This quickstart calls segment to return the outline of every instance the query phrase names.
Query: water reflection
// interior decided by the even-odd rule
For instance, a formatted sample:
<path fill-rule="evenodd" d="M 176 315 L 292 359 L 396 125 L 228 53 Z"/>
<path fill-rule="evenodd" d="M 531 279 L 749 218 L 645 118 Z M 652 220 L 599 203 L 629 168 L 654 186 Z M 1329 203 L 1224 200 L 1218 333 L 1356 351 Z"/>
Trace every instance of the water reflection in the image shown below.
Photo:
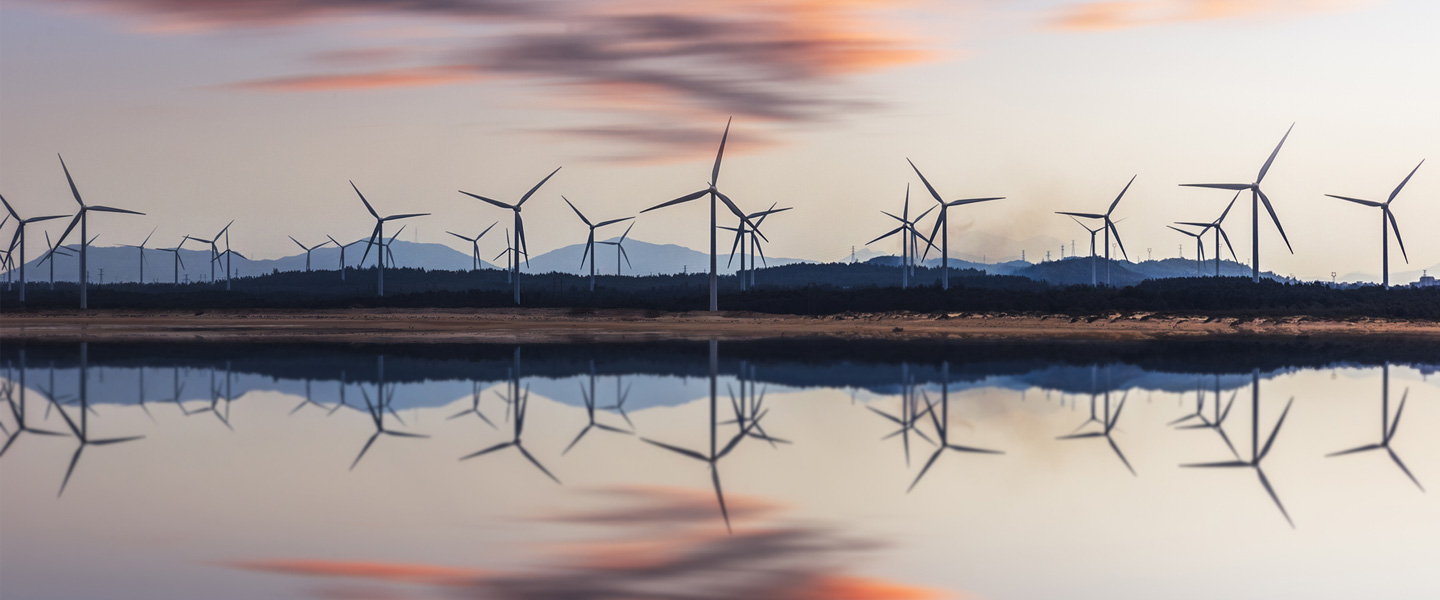
<path fill-rule="evenodd" d="M 1267 578 L 1239 566 L 1261 554 L 1303 571 L 1343 578 L 1339 560 L 1356 548 L 1387 547 L 1429 565 L 1440 549 L 1410 541 L 1440 535 L 1440 505 L 1413 490 L 1440 466 L 1436 380 L 1436 348 L 1401 344 L 1382 350 L 1330 343 L 1274 345 L 860 344 L 798 340 L 765 345 L 747 342 L 490 346 L 356 346 L 8 344 L 0 350 L 4 474 L 0 531 L 35 553 L 5 555 L 3 577 L 29 598 L 48 586 L 28 569 L 76 550 L 79 539 L 134 520 L 183 540 L 196 521 L 156 522 L 193 499 L 207 519 L 219 510 L 274 543 L 223 544 L 240 532 L 215 532 L 184 547 L 230 575 L 195 571 L 196 579 L 239 586 L 231 597 L 296 596 L 230 578 L 236 573 L 306 575 L 326 582 L 305 594 L 357 597 L 371 584 L 504 598 L 633 596 L 651 588 L 657 597 L 843 597 L 840 592 L 806 596 L 794 591 L 858 582 L 893 590 L 981 589 L 986 597 L 1051 597 L 1073 592 L 1022 576 L 1035 564 L 1073 579 L 1077 569 L 1126 581 L 1117 587 L 1090 579 L 1082 589 L 1122 597 L 1152 597 L 1195 574 L 1152 563 L 1142 584 L 1112 566 L 1148 560 L 1136 551 L 1163 535 L 1176 562 L 1229 564 L 1214 581 Z M 1434 587 L 1399 564 L 1387 571 L 1390 598 Z M 954 546 L 954 538 L 992 541 L 993 555 Z M 135 552 L 146 557 L 170 543 L 143 539 Z M 1392 414 L 1389 391 L 1392 373 L 1405 387 Z M 768 588 L 777 569 L 795 575 L 790 587 Z M 310 520 L 301 522 L 256 508 L 270 503 Z M 877 562 L 833 563 L 851 552 L 881 557 Z M 1205 584 L 1181 595 L 1211 597 L 1228 591 Z M 1380 433 L 1374 436 L 1374 384 L 1380 388 Z M 514 549 L 537 544 L 544 550 L 521 561 Z M 373 514 L 391 515 L 393 527 L 373 522 Z M 340 518 L 352 503 L 364 518 Z M 27 492 L 38 484 L 48 497 L 43 502 Z M 62 527 L 77 514 L 87 528 Z M 1010 538 L 1031 541 L 1004 552 Z M 600 526 L 619 537 L 596 539 Z M 137 507 L 164 503 L 153 515 Z"/>

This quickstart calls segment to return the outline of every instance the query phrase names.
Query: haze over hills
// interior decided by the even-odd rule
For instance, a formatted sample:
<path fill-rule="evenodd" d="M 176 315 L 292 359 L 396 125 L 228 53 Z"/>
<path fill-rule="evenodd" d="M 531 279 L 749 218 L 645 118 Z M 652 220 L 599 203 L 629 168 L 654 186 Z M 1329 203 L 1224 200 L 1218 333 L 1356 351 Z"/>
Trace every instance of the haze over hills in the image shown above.
<path fill-rule="evenodd" d="M 951 268 L 972 269 L 993 275 L 1015 275 L 1062 285 L 1091 283 L 1089 256 L 1067 256 L 1064 260 L 983 262 L 962 257 L 952 248 Z M 631 238 L 624 243 L 631 262 L 622 268 L 626 276 L 708 272 L 708 254 L 675 244 L 654 244 Z M 1146 279 L 1213 275 L 1214 259 L 1205 261 L 1200 272 L 1194 259 L 1180 258 L 1127 262 L 1116 258 L 1112 264 L 1112 282 L 1116 285 L 1130 285 Z M 445 244 L 412 242 L 396 239 L 391 250 L 397 267 L 458 271 L 471 269 L 471 256 Z M 135 282 L 139 277 L 139 250 L 130 247 L 92 246 L 88 254 L 92 283 Z M 532 257 L 523 271 L 530 273 L 555 272 L 588 275 L 588 264 L 580 265 L 584 244 L 574 244 Z M 278 271 L 304 271 L 304 252 L 275 259 L 251 260 L 235 257 L 230 263 L 237 277 L 259 276 Z M 181 249 L 180 280 L 193 282 L 210 280 L 209 250 Z M 145 274 L 148 283 L 171 283 L 175 275 L 173 254 L 147 248 Z M 340 264 L 340 249 L 329 246 L 311 252 L 312 270 L 335 270 Z M 54 278 L 58 283 L 77 281 L 78 257 L 55 255 Z M 901 257 L 858 247 L 854 255 L 859 262 L 899 267 Z M 597 275 L 615 275 L 617 253 L 615 247 L 598 243 Z M 27 279 L 32 282 L 49 282 L 50 264 L 39 264 L 44 251 L 35 252 L 27 264 Z M 1418 280 L 1422 272 L 1440 273 L 1439 264 L 1423 269 L 1391 273 L 1392 284 L 1403 285 Z M 1232 260 L 1221 261 L 1222 276 L 1250 276 L 1250 267 Z M 345 249 L 346 266 L 358 268 L 366 248 L 363 243 Z M 732 263 L 727 252 L 720 254 L 718 267 L 721 274 L 733 274 L 740 264 L 738 255 Z M 1380 277 L 1365 273 L 1352 273 L 1337 277 L 1336 282 L 1378 282 Z M 818 261 L 769 256 L 763 266 L 774 267 Z M 495 256 L 482 256 L 481 269 L 503 269 L 505 265 L 488 262 Z M 1096 258 L 1098 281 L 1105 281 L 1105 259 Z M 938 268 L 942 262 L 937 256 L 924 260 L 925 267 Z M 364 261 L 364 267 L 374 266 L 376 259 L 374 250 Z M 223 278 L 223 265 L 216 263 L 216 278 Z M 1279 274 L 1263 272 L 1265 278 L 1284 280 Z"/>

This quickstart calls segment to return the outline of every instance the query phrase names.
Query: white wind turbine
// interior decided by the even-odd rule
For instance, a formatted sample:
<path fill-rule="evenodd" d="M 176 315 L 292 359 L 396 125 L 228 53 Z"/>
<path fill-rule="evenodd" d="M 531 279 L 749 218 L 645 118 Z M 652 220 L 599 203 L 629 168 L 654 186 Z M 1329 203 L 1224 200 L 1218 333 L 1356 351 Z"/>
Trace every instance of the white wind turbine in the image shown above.
<path fill-rule="evenodd" d="M 1388 232 L 1393 229 L 1403 257 L 1408 265 L 1408 259 L 1398 227 L 1398 224 L 1390 206 L 1399 193 L 1424 162 L 1423 159 L 1391 193 L 1384 203 L 1330 194 L 1326 196 L 1381 209 L 1382 249 L 1382 263 L 1383 279 L 1382 284 L 1385 288 L 1389 288 L 1388 249 Z"/>
<path fill-rule="evenodd" d="M 513 250 L 524 257 L 528 267 L 528 246 L 521 214 L 523 204 L 535 194 L 538 190 L 542 186 L 559 171 L 558 167 L 529 190 L 513 205 L 461 190 L 460 193 L 501 208 L 511 210 L 513 214 L 515 236 Z M 520 302 L 519 280 L 518 276 L 519 262 L 518 257 L 514 257 L 510 271 L 511 280 L 513 287 L 514 302 L 519 306 Z"/>
<path fill-rule="evenodd" d="M 716 188 L 725 145 L 728 138 L 729 119 L 727 123 L 712 170 L 711 178 L 707 188 L 643 210 L 642 213 L 695 200 L 708 195 L 710 199 L 710 223 L 709 227 L 710 239 L 709 302 L 709 310 L 713 312 L 718 311 L 718 295 L 716 202 L 717 198 L 721 201 L 743 222 L 752 226 L 747 217 L 728 197 Z"/>
<path fill-rule="evenodd" d="M 627 217 L 609 220 L 596 223 L 591 223 L 581 211 L 562 194 L 562 198 L 589 229 L 587 240 L 582 254 L 581 267 L 584 267 L 587 257 L 589 257 L 590 269 L 590 292 L 595 290 L 596 277 L 595 254 L 595 231 L 602 227 L 634 219 L 636 217 Z"/>
<path fill-rule="evenodd" d="M 1237 191 L 1249 190 L 1252 194 L 1252 282 L 1258 282 L 1260 274 L 1259 259 L 1259 205 L 1263 204 L 1286 244 L 1292 255 L 1293 250 L 1269 199 L 1260 188 L 1260 184 L 1294 126 L 1293 122 L 1290 127 L 1275 148 L 1260 170 L 1254 183 L 1246 184 L 1241 183 L 1231 184 L 1220 183 L 1204 184 L 1180 184 L 1184 187 L 1196 187 Z"/>
<path fill-rule="evenodd" d="M 948 208 L 952 207 L 1004 199 L 1004 197 L 988 197 L 961 199 L 950 201 L 944 201 L 935 189 L 910 159 L 906 158 L 933 198 L 939 205 L 940 211 L 929 239 L 933 240 L 937 231 L 941 234 L 942 268 L 942 289 L 948 290 L 948 275 L 950 270 L 948 248 Z M 926 252 L 928 255 L 928 246 Z"/>
<path fill-rule="evenodd" d="M 82 309 L 88 308 L 88 297 L 87 250 L 90 242 L 87 237 L 88 221 L 88 215 L 90 211 L 119 213 L 124 214 L 145 215 L 140 212 L 104 206 L 92 205 L 85 205 L 62 157 L 59 158 L 73 196 L 80 208 L 71 223 L 56 241 L 56 247 L 60 246 L 77 224 L 80 226 L 81 244 L 79 256 L 79 271 L 80 305 Z"/>

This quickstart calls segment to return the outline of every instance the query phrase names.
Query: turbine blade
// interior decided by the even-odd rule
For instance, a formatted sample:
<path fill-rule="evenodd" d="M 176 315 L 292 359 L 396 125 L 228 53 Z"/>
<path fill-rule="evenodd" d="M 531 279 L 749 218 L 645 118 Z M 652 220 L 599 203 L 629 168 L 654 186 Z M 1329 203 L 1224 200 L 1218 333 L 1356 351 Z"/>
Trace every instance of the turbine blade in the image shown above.
<path fill-rule="evenodd" d="M 107 212 L 138 215 L 143 215 L 146 213 L 124 209 L 115 208 L 106 206 L 89 206 L 86 210 L 93 210 L 99 212 Z"/>
<path fill-rule="evenodd" d="M 724 150 L 728 137 L 728 131 L 733 118 L 727 118 L 727 124 L 724 131 L 717 155 L 712 168 L 712 176 L 710 182 L 712 187 L 718 184 L 718 177 L 720 170 Z"/>
<path fill-rule="evenodd" d="M 644 438 L 639 438 L 644 442 L 702 461 L 708 461 L 708 458 L 694 451 Z"/>
<path fill-rule="evenodd" d="M 935 450 L 932 454 L 907 490 L 908 493 L 913 490 L 935 462 L 944 450 L 943 446 Z"/>
<path fill-rule="evenodd" d="M 1270 435 L 1267 440 L 1260 453 L 1254 460 L 1257 464 L 1267 456 L 1274 442 L 1293 403 L 1293 397 L 1287 404 Z"/>
<path fill-rule="evenodd" d="M 1122 256 L 1128 261 L 1128 255 L 1126 252 L 1116 226 L 1115 223 L 1107 218 L 1106 223 L 1113 235 L 1117 244 L 1122 252 Z"/>
<path fill-rule="evenodd" d="M 903 225 L 897 228 L 874 239 L 866 243 L 866 245 L 872 244 L 883 239 L 904 231 L 906 229 Z"/>
<path fill-rule="evenodd" d="M 1385 214 L 1389 221 L 1391 227 L 1395 234 L 1397 241 L 1402 252 L 1402 256 L 1408 265 L 1408 259 L 1400 232 L 1398 228 L 1398 224 L 1392 212 L 1386 206 Z"/>
<path fill-rule="evenodd" d="M 352 179 L 350 182 L 353 188 L 362 201 L 367 210 L 374 218 L 378 219 L 380 218 L 377 212 L 373 208 L 368 201 L 358 189 L 358 187 L 354 184 Z"/>
<path fill-rule="evenodd" d="M 1293 254 L 1293 248 L 1290 244 L 1276 213 L 1267 196 L 1257 187 L 1256 192 L 1259 196 L 1262 202 L 1277 228 L 1291 253 Z"/>
<path fill-rule="evenodd" d="M 601 222 L 595 225 L 595 228 L 600 228 L 612 224 L 622 222 L 629 220 L 632 220 L 636 217 L 624 217 L 626 218 L 613 219 Z"/>
<path fill-rule="evenodd" d="M 1378 202 L 1330 194 L 1326 194 L 1326 196 L 1372 207 L 1380 207 L 1384 205 Z"/>
<path fill-rule="evenodd" d="M 1057 211 L 1056 214 L 1065 215 L 1073 217 L 1076 217 L 1092 219 L 1102 219 L 1106 216 L 1102 214 Z"/>
<path fill-rule="evenodd" d="M 959 206 L 1003 199 L 1006 197 L 985 197 L 983 198 L 975 198 L 958 200 L 952 201 L 947 203 L 947 206 Z"/>
<path fill-rule="evenodd" d="M 1424 162 L 1423 158 L 1422 160 L 1402 182 L 1391 193 L 1386 202 L 1387 205 L 1392 202 L 1407 183 Z"/>
<path fill-rule="evenodd" d="M 943 205 L 945 202 L 923 174 L 919 170 L 913 162 L 907 158 L 907 161 L 912 167 L 921 180 L 923 184 L 932 196 L 935 201 Z"/>
<path fill-rule="evenodd" d="M 1278 153 L 1293 129 L 1294 123 L 1292 124 L 1270 155 L 1263 166 L 1258 175 L 1256 181 L 1256 186 L 1260 183 L 1266 175 Z"/>
<path fill-rule="evenodd" d="M 1138 174 L 1137 174 L 1131 179 L 1108 208 L 1105 214 L 1108 217 L 1113 211 L 1133 183 Z"/>
<path fill-rule="evenodd" d="M 566 203 L 584 223 L 588 226 L 594 227 L 589 220 L 585 217 L 581 211 L 576 207 L 562 194 L 562 200 L 566 202 Z"/>
<path fill-rule="evenodd" d="M 641 211 L 643 213 L 674 205 L 692 201 L 708 194 L 709 189 L 698 191 L 652 207 Z"/>
<path fill-rule="evenodd" d="M 382 221 L 390 221 L 425 216 L 430 216 L 430 213 L 410 213 L 408 214 L 401 214 L 388 216 L 383 218 Z"/>
<path fill-rule="evenodd" d="M 1294 528 L 1294 523 L 1273 488 L 1262 471 L 1257 467 L 1256 472 L 1260 481 L 1275 504 L 1291 527 Z"/>
<path fill-rule="evenodd" d="M 1181 187 L 1193 187 L 1229 190 L 1234 191 L 1247 190 L 1253 187 L 1251 184 L 1235 184 L 1213 183 L 1208 183 L 1206 184 L 1180 184 Z"/>
<path fill-rule="evenodd" d="M 523 205 L 532 195 L 562 168 L 558 167 L 528 191 L 521 198 L 516 204 L 517 208 Z"/>
<path fill-rule="evenodd" d="M 62 156 L 57 153 L 61 164 L 74 198 L 81 207 L 83 213 L 85 207 L 77 188 L 65 163 Z M 78 457 L 78 450 L 77 452 L 77 459 Z"/>

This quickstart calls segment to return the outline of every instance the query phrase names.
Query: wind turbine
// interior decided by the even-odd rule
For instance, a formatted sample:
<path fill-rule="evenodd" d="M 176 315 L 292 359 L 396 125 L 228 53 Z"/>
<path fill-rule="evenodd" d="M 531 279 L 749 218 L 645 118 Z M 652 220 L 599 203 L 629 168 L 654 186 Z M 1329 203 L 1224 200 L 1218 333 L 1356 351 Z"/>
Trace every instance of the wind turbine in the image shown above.
<path fill-rule="evenodd" d="M 596 279 L 595 254 L 595 231 L 602 227 L 634 219 L 636 217 L 628 217 L 608 220 L 597 223 L 591 223 L 575 205 L 562 195 L 562 199 L 566 202 L 589 229 L 587 240 L 582 254 L 581 267 L 584 267 L 587 255 L 590 260 L 590 291 L 594 292 Z M 593 416 L 593 405 L 591 411 Z"/>
<path fill-rule="evenodd" d="M 361 265 L 378 238 L 382 246 L 382 252 L 377 255 L 377 274 L 378 278 L 377 295 L 383 297 L 384 293 L 384 270 L 385 258 L 383 252 L 383 245 L 385 241 L 383 235 L 384 224 L 389 221 L 398 220 L 429 215 L 429 213 L 416 213 L 398 214 L 381 217 L 374 209 L 352 181 L 349 181 L 367 210 L 376 220 L 376 224 L 367 243 L 366 250 L 360 262 Z"/>
<path fill-rule="evenodd" d="M 1071 219 L 1089 232 L 1090 240 L 1090 262 L 1092 266 L 1092 277 L 1091 286 L 1097 285 L 1097 273 L 1098 267 L 1096 261 L 1096 251 L 1095 247 L 1096 235 L 1100 233 L 1104 226 L 1097 228 L 1091 228 L 1072 216 Z"/>
<path fill-rule="evenodd" d="M 1402 397 L 1392 423 L 1389 412 L 1389 363 L 1385 361 L 1382 365 L 1382 414 L 1381 441 L 1377 443 L 1364 445 L 1328 454 L 1327 457 L 1332 457 L 1352 454 L 1374 450 L 1384 450 L 1405 475 L 1423 492 L 1424 488 L 1391 447 L 1392 442 L 1399 424 L 1408 395 L 1408 387 Z"/>
<path fill-rule="evenodd" d="M 1207 468 L 1254 468 L 1260 482 L 1292 528 L 1294 524 L 1264 473 L 1261 464 L 1270 451 L 1287 415 L 1293 403 L 1293 396 L 1287 403 L 1263 447 L 1259 445 L 1259 417 L 1260 401 L 1259 372 L 1258 368 L 1252 370 L 1252 414 L 1251 418 L 1252 448 L 1251 459 L 1206 463 L 1184 464 L 1183 467 Z"/>
<path fill-rule="evenodd" d="M 158 249 L 159 251 L 170 252 L 174 255 L 174 284 L 179 284 L 179 271 L 183 266 L 183 260 L 181 257 L 181 250 L 183 245 L 184 239 L 182 239 L 182 242 L 173 248 L 164 248 Z"/>
<path fill-rule="evenodd" d="M 499 222 L 497 221 L 473 238 L 449 231 L 446 232 L 451 235 L 466 241 L 471 242 L 472 246 L 472 271 L 478 271 L 480 264 L 478 242 L 486 234 Z"/>
<path fill-rule="evenodd" d="M 26 349 L 20 348 L 19 353 L 18 384 L 11 388 L 9 381 L 6 382 L 5 397 L 12 416 L 16 423 L 16 432 L 8 434 L 8 438 L 0 451 L 0 457 L 14 444 L 22 433 L 29 432 L 37 435 L 54 436 L 62 436 L 62 433 L 32 427 L 27 423 L 26 414 L 26 393 L 27 389 L 25 380 L 27 368 L 26 359 Z M 15 401 L 11 391 L 17 387 L 19 392 L 19 402 Z"/>
<path fill-rule="evenodd" d="M 1004 199 L 1004 197 L 990 197 L 963 199 L 944 201 L 935 189 L 910 159 L 906 159 L 924 184 L 934 200 L 938 203 L 940 210 L 930 237 L 932 241 L 937 231 L 941 233 L 942 239 L 942 289 L 948 290 L 948 275 L 950 268 L 948 261 L 948 208 L 958 206 Z"/>
<path fill-rule="evenodd" d="M 737 249 L 739 250 L 741 262 L 737 275 L 739 279 L 742 291 L 749 288 L 749 284 L 753 284 L 754 271 L 756 267 L 754 254 L 758 249 L 757 236 L 769 241 L 759 229 L 765 218 L 772 214 L 791 210 L 792 206 L 776 210 L 775 206 L 779 203 L 773 203 L 768 210 L 748 214 L 746 217 L 754 224 L 748 230 L 744 219 L 735 227 L 719 227 L 725 230 L 736 232 L 730 253 L 730 258 L 727 262 L 727 269 L 733 261 Z M 747 276 L 746 263 L 746 246 L 747 238 L 749 243 L 750 263 L 750 269 Z M 760 250 L 762 259 L 764 252 Z"/>
<path fill-rule="evenodd" d="M 231 278 L 234 272 L 232 266 L 231 256 L 237 256 L 245 260 L 250 260 L 234 250 L 230 246 L 228 240 L 228 231 L 225 235 L 226 245 L 226 249 L 218 254 L 211 260 L 212 264 L 224 258 L 225 264 L 225 277 L 226 291 L 231 290 Z"/>
<path fill-rule="evenodd" d="M 634 224 L 633 221 L 616 241 L 602 241 L 598 243 L 605 245 L 614 245 L 617 249 L 617 276 L 621 275 L 620 259 L 623 257 L 627 265 L 631 264 L 624 249 L 623 244 Z"/>
<path fill-rule="evenodd" d="M 1238 259 L 1227 235 L 1223 229 L 1222 224 L 1228 213 L 1238 199 L 1240 192 L 1237 192 L 1231 202 L 1217 219 L 1210 223 L 1192 222 L 1179 222 L 1175 224 L 1202 227 L 1200 234 L 1204 235 L 1208 230 L 1215 230 L 1215 276 L 1220 277 L 1220 265 L 1221 259 L 1220 244 L 1222 237 L 1226 247 L 1231 251 L 1232 259 Z"/>
<path fill-rule="evenodd" d="M 524 258 L 528 267 L 528 245 L 523 226 L 521 211 L 524 203 L 534 195 L 538 189 L 542 186 L 559 171 L 561 167 L 558 167 L 529 190 L 513 205 L 461 190 L 460 193 L 501 208 L 513 211 L 515 238 L 514 247 Z M 517 256 L 511 267 L 511 275 L 513 286 L 514 301 L 518 306 L 520 302 L 519 280 L 518 275 L 519 261 Z"/>
<path fill-rule="evenodd" d="M 912 221 L 909 217 L 909 185 L 907 184 L 904 207 L 901 218 L 884 211 L 882 213 L 900 222 L 898 227 L 870 241 L 866 245 L 872 244 L 893 235 L 900 234 L 902 246 L 902 289 L 908 287 L 910 273 L 913 268 L 913 262 L 915 247 L 914 237 L 925 239 L 923 235 L 916 229 L 915 224 L 933 209 L 933 206 L 922 213 Z M 927 244 L 933 245 L 930 240 L 926 239 Z"/>
<path fill-rule="evenodd" d="M 311 254 L 313 250 L 318 249 L 332 242 L 334 240 L 328 240 L 315 245 L 308 247 L 301 243 L 292 236 L 287 236 L 295 243 L 305 251 L 306 260 L 305 263 L 305 271 L 310 273 L 311 267 Z"/>
<path fill-rule="evenodd" d="M 339 268 L 342 281 L 345 281 L 346 260 L 345 262 L 345 250 L 347 247 L 361 243 L 364 240 L 357 240 L 347 244 L 341 244 L 332 237 L 327 235 L 328 239 L 340 249 L 340 261 Z"/>
<path fill-rule="evenodd" d="M 1203 247 L 1203 238 L 1205 231 L 1195 232 L 1175 227 L 1171 225 L 1167 225 L 1167 227 L 1180 233 L 1195 239 L 1197 243 L 1197 256 L 1196 260 L 1197 266 L 1197 274 L 1203 274 L 1204 251 Z"/>
<path fill-rule="evenodd" d="M 1399 193 L 1424 162 L 1423 159 L 1391 193 L 1384 203 L 1330 194 L 1326 196 L 1381 209 L 1383 287 L 1389 288 L 1388 249 L 1388 232 L 1393 229 L 1403 257 L 1408 265 L 1408 255 L 1406 255 L 1398 225 L 1390 206 Z"/>
<path fill-rule="evenodd" d="M 1230 190 L 1238 192 L 1248 190 L 1252 192 L 1252 281 L 1258 283 L 1260 274 L 1259 261 L 1259 207 L 1262 202 L 1292 255 L 1293 250 L 1269 199 L 1260 188 L 1260 184 L 1267 173 L 1280 149 L 1294 126 L 1293 122 L 1262 167 L 1254 183 L 1246 184 L 1226 184 L 1222 183 L 1212 184 L 1180 184 L 1185 187 L 1195 187 Z"/>
<path fill-rule="evenodd" d="M 52 292 L 54 288 L 54 276 L 55 262 L 53 258 L 56 253 L 62 256 L 73 256 L 74 252 L 51 243 L 48 232 L 45 233 L 46 240 L 47 252 L 39 262 L 39 265 L 49 261 L 49 285 Z"/>
<path fill-rule="evenodd" d="M 643 210 L 642 213 L 692 201 L 707 195 L 710 197 L 710 260 L 709 283 L 709 311 L 714 312 L 718 311 L 717 243 L 716 198 L 722 201 L 743 222 L 749 224 L 748 218 L 731 200 L 717 188 L 721 162 L 730 124 L 730 119 L 727 123 L 712 170 L 711 178 L 707 188 Z"/>
<path fill-rule="evenodd" d="M 505 229 L 506 241 L 506 249 L 496 256 L 493 260 L 497 260 L 502 256 L 506 257 L 507 262 L 506 265 L 507 283 L 512 282 L 514 277 L 516 268 L 515 264 L 518 260 L 518 250 L 512 245 L 509 229 Z"/>
<path fill-rule="evenodd" d="M 1128 254 L 1126 254 L 1115 223 L 1111 218 L 1113 212 L 1137 176 L 1132 176 L 1130 181 L 1111 204 L 1105 213 L 1101 214 L 1091 213 L 1063 212 L 1056 212 L 1060 214 L 1075 217 L 1091 219 L 1101 219 L 1103 223 L 1102 227 L 1105 233 L 1105 259 L 1107 263 L 1107 286 L 1111 284 L 1110 236 L 1112 231 L 1123 255 L 1128 262 Z"/>
<path fill-rule="evenodd" d="M 1074 433 L 1056 438 L 1063 440 L 1103 437 L 1132 475 L 1138 476 L 1137 474 L 1112 437 L 1113 431 L 1123 410 L 1124 405 L 1128 397 L 1128 390 L 1122 397 L 1114 413 L 1110 412 L 1110 391 L 1107 387 L 1103 394 L 1104 417 L 1100 422 L 1103 427 L 1102 431 L 1096 432 Z M 1094 405 L 1094 398 L 1092 394 L 1092 419 L 1095 419 L 1093 411 Z"/>
<path fill-rule="evenodd" d="M 0 194 L 0 201 L 4 206 L 9 216 L 14 218 L 17 223 L 17 228 L 7 249 L 7 258 L 12 254 L 18 246 L 20 255 L 18 263 L 20 284 L 19 295 L 19 302 L 24 303 L 26 299 L 26 265 L 25 250 L 26 238 L 25 233 L 27 224 L 62 218 L 66 215 L 58 215 L 35 217 L 28 219 L 21 218 L 11 205 Z"/>
<path fill-rule="evenodd" d="M 152 232 L 138 245 L 126 245 L 126 247 L 136 248 L 139 252 L 140 257 L 139 266 L 139 282 L 143 285 L 145 281 L 143 277 L 144 267 L 146 262 L 145 251 L 145 246 L 153 235 L 153 234 L 158 227 L 152 229 Z"/>
<path fill-rule="evenodd" d="M 79 444 L 70 462 L 57 496 L 62 495 L 85 448 L 92 445 L 99 446 L 127 442 L 143 438 L 144 436 L 132 436 L 116 438 L 94 439 L 89 437 L 88 422 L 88 393 L 87 389 L 88 371 L 88 343 L 82 341 L 80 351 L 79 384 L 78 389 L 79 415 L 77 424 L 58 401 L 51 397 L 51 401 L 74 436 L 79 440 Z"/>
<path fill-rule="evenodd" d="M 62 244 L 78 223 L 80 227 L 81 244 L 79 258 L 80 307 L 84 309 L 88 308 L 88 298 L 87 249 L 89 244 L 88 233 L 88 215 L 90 211 L 119 213 L 124 214 L 144 215 L 144 213 L 129 210 L 97 205 L 86 206 L 83 201 L 62 157 L 59 158 L 73 196 L 80 208 L 69 225 L 56 242 L 57 246 Z"/>

